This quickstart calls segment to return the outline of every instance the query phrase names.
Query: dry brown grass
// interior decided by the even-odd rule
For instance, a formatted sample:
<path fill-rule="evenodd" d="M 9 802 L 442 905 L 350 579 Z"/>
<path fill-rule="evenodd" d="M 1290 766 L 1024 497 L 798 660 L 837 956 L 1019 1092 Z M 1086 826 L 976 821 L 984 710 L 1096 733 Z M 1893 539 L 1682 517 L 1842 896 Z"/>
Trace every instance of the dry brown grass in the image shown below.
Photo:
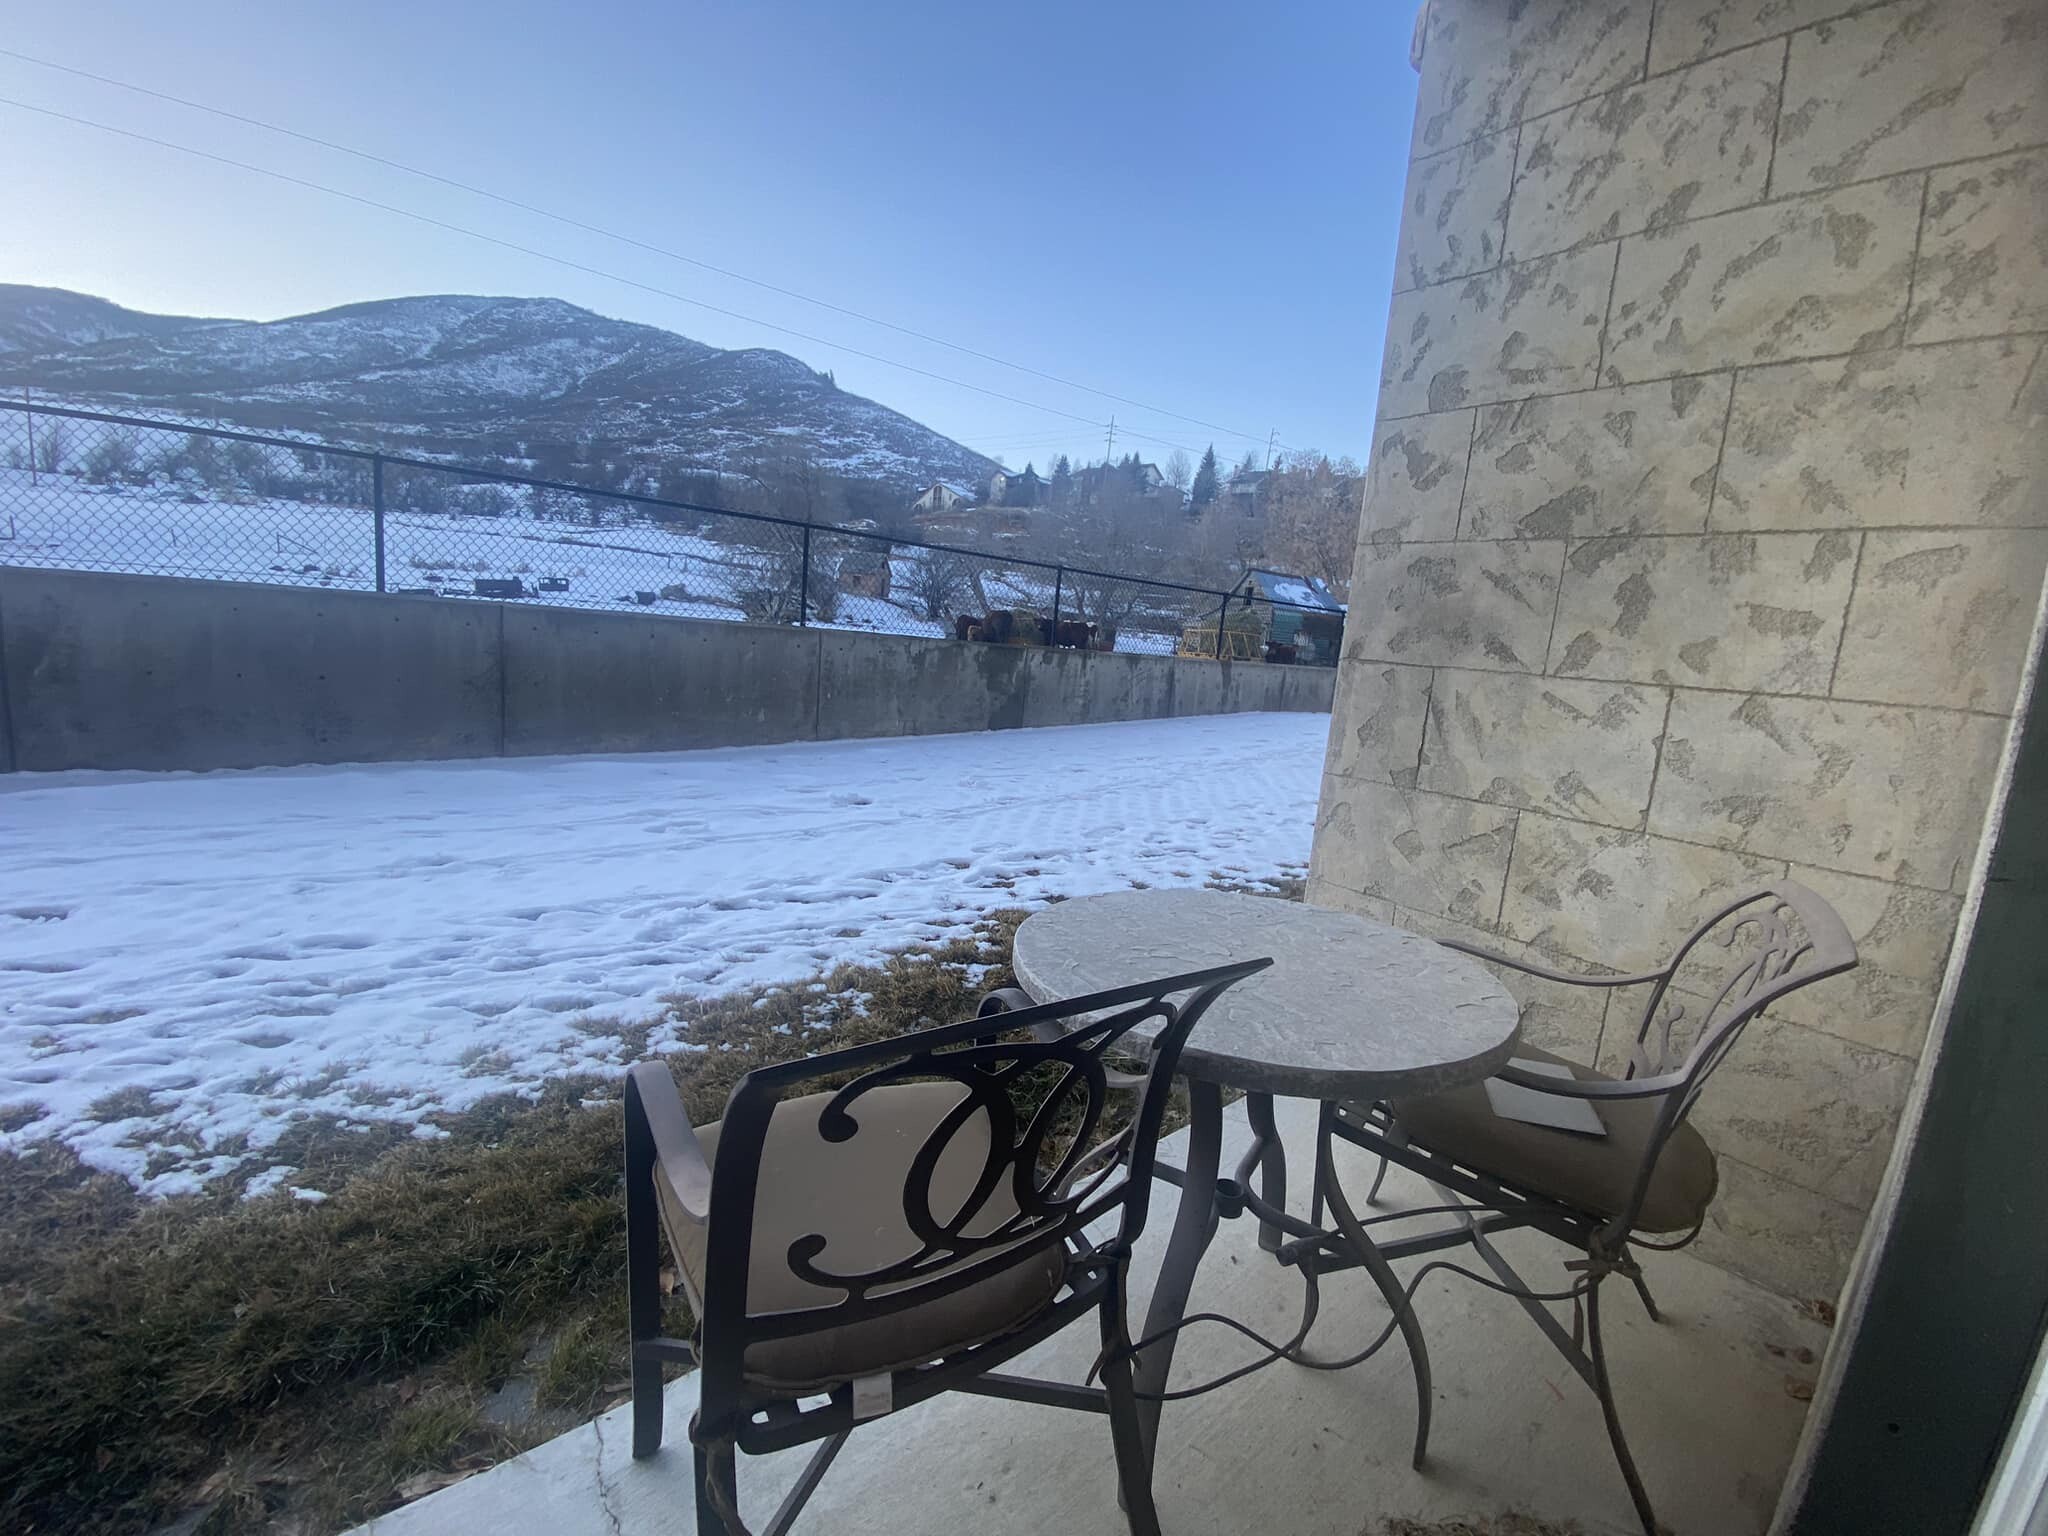
<path fill-rule="evenodd" d="M 154 1203 L 139 1200 L 123 1180 L 89 1172 L 59 1146 L 0 1161 L 0 1441 L 0 1529 L 118 1536 L 205 1511 L 194 1536 L 270 1530 L 332 1532 L 520 1449 L 617 1400 L 625 1378 L 621 1122 L 615 1084 L 554 1083 L 537 1103 L 506 1097 L 445 1121 L 448 1138 L 425 1143 L 388 1128 L 367 1134 L 308 1117 L 265 1160 L 288 1160 L 330 1198 L 315 1206 L 278 1195 L 244 1201 L 236 1178 L 201 1196 Z M 693 1119 L 716 1119 L 734 1082 L 752 1066 L 970 1016 L 983 990 L 1011 982 L 1006 962 L 1019 913 L 1005 913 L 972 939 L 832 973 L 824 982 L 756 990 L 704 1004 L 672 1004 L 705 1050 L 669 1058 Z M 495 1392 L 523 1380 L 534 1407 L 504 1423 L 486 1412 Z"/>

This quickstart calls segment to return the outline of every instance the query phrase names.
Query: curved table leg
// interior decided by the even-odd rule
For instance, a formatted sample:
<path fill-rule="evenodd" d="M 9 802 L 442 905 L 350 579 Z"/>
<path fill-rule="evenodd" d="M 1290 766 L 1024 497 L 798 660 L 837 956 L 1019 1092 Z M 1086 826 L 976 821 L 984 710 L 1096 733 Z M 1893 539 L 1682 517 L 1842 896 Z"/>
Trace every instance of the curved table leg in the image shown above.
<path fill-rule="evenodd" d="M 1411 1358 L 1418 1396 L 1416 1437 L 1412 1463 L 1419 1471 L 1425 1458 L 1433 1404 L 1431 1374 L 1424 1333 L 1396 1275 L 1350 1207 L 1334 1171 L 1326 1119 L 1318 1152 L 1319 1167 L 1331 1171 L 1326 1188 L 1331 1212 L 1341 1232 L 1395 1314 Z"/>
<path fill-rule="evenodd" d="M 1275 1121 L 1273 1097 L 1269 1094 L 1248 1092 L 1246 1096 L 1247 1117 L 1257 1142 L 1262 1198 L 1271 1205 L 1283 1210 L 1286 1206 L 1286 1172 L 1284 1148 Z M 1268 1252 L 1278 1252 L 1285 1235 L 1279 1226 L 1262 1220 L 1259 1233 L 1259 1247 Z"/>
<path fill-rule="evenodd" d="M 1141 1339 L 1173 1326 L 1183 1318 L 1197 1267 L 1219 1224 L 1215 1190 L 1219 1171 L 1222 1127 L 1221 1089 L 1215 1084 L 1189 1079 L 1190 1138 L 1180 1200 L 1164 1260 L 1149 1303 Z M 1156 1456 L 1158 1424 L 1164 1403 L 1152 1399 L 1166 1390 L 1177 1337 L 1170 1332 L 1137 1354 L 1134 1388 L 1139 1397 L 1137 1408 L 1148 1472 Z"/>

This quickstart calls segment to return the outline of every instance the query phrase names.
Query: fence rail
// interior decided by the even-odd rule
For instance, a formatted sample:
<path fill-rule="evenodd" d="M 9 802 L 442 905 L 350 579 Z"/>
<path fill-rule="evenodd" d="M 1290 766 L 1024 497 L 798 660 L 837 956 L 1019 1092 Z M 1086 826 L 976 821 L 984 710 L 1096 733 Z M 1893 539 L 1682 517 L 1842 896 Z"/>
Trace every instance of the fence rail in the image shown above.
<path fill-rule="evenodd" d="M 114 571 L 499 601 L 1139 653 L 1252 657 L 1335 665 L 1342 616 L 1315 604 L 1112 572 L 419 457 L 52 405 L 0 401 L 0 564 Z"/>

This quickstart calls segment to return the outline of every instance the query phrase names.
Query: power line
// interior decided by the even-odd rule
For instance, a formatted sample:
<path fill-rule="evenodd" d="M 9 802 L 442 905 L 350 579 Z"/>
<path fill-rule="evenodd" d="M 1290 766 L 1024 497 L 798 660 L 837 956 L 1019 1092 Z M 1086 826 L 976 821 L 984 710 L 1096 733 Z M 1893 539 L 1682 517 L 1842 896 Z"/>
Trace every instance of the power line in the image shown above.
<path fill-rule="evenodd" d="M 359 204 L 731 318 L 946 384 L 1097 428 L 1102 424 L 1089 417 L 940 373 L 782 325 L 482 231 L 266 167 L 81 116 L 0 96 L 0 104 L 186 154 Z M 1129 433 L 1173 448 L 1182 445 L 1146 434 Z"/>
<path fill-rule="evenodd" d="M 767 281 L 445 175 L 286 126 L 113 77 L 1 47 L 0 56 L 124 90 L 287 137 L 435 183 L 768 291 L 1068 388 L 1241 439 L 1257 441 L 1260 435 L 1239 431 L 1075 381 L 913 328 Z"/>

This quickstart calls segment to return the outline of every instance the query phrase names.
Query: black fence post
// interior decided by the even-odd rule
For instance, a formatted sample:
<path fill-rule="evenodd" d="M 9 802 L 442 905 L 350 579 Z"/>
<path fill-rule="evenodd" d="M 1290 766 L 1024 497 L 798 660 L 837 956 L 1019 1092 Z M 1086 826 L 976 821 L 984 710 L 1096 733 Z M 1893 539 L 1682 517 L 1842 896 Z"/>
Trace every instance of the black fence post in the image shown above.
<path fill-rule="evenodd" d="M 386 564 L 386 538 L 384 496 L 384 464 L 381 457 L 372 457 L 372 486 L 374 545 L 375 589 L 380 594 L 387 591 Z"/>
<path fill-rule="evenodd" d="M 1225 644 L 1226 621 L 1231 596 L 1231 592 L 1225 592 L 1219 609 L 1215 648 L 1217 659 L 1221 662 L 1226 661 Z"/>
<path fill-rule="evenodd" d="M 799 626 L 806 626 L 808 622 L 808 593 L 811 567 L 812 527 L 808 522 L 803 526 L 799 602 Z"/>
<path fill-rule="evenodd" d="M 1059 634 L 1064 568 L 1060 566 L 1055 566 L 1055 587 L 1052 608 L 1052 628 L 1051 645 L 1057 649 L 1060 643 Z"/>

